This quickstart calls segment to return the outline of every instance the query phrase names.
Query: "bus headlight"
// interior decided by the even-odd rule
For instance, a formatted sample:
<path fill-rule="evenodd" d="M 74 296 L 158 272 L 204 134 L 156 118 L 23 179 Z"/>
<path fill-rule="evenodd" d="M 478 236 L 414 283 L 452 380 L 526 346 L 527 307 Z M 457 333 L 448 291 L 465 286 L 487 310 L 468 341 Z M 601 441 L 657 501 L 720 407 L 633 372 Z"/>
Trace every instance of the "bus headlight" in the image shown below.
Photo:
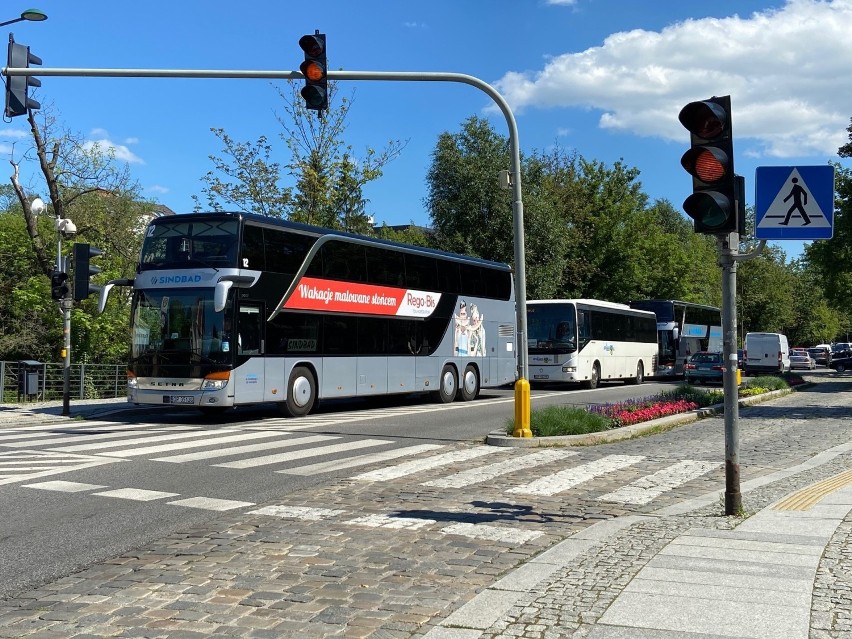
<path fill-rule="evenodd" d="M 562 372 L 567 373 L 576 373 L 577 370 L 576 366 L 563 366 L 562 368 Z"/>
<path fill-rule="evenodd" d="M 209 374 L 203 380 L 201 389 L 204 391 L 217 390 L 224 389 L 228 383 L 230 375 L 230 371 L 224 371 L 222 372 L 217 372 Z"/>

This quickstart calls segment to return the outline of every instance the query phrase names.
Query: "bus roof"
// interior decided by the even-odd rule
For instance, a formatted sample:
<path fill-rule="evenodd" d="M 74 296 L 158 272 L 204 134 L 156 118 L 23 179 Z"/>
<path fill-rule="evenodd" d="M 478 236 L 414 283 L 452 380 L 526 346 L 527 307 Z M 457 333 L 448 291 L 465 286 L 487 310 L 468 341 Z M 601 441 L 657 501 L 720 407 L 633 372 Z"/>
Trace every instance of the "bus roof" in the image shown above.
<path fill-rule="evenodd" d="M 681 300 L 665 299 L 649 299 L 645 300 L 631 300 L 629 305 L 645 303 L 661 303 L 685 305 L 694 308 L 700 308 L 717 311 L 720 308 L 710 305 L 689 302 Z"/>
<path fill-rule="evenodd" d="M 250 213 L 240 212 L 215 212 L 197 212 L 158 217 L 151 220 L 148 225 L 170 224 L 186 221 L 190 218 L 202 220 L 232 218 L 245 221 L 250 221 L 256 224 L 285 228 L 300 232 L 319 236 L 324 235 L 334 235 L 407 250 L 411 252 L 418 252 L 467 262 L 500 270 L 512 271 L 511 266 L 505 263 L 430 248 L 411 245 L 384 239 L 361 235 L 349 232 L 336 230 Z"/>
<path fill-rule="evenodd" d="M 640 314 L 653 314 L 652 312 L 639 309 L 632 309 L 629 305 L 601 300 L 582 298 L 574 299 L 559 299 L 537 300 L 528 300 L 527 306 L 535 304 L 560 304 L 571 303 L 623 311 L 631 311 Z"/>

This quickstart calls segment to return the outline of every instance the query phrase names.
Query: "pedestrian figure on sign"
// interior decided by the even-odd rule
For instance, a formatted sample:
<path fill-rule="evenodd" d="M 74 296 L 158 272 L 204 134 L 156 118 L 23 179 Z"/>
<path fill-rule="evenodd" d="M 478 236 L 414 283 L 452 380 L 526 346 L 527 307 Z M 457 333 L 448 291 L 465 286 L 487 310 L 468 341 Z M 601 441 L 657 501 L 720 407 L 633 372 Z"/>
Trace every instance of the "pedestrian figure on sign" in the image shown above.
<path fill-rule="evenodd" d="M 788 211 L 783 222 L 779 223 L 787 226 L 794 211 L 798 211 L 804 221 L 803 226 L 809 225 L 811 221 L 803 206 L 807 204 L 808 198 L 806 190 L 798 184 L 798 178 L 793 177 L 792 181 L 794 185 L 788 195 L 783 201 L 786 202 L 792 198 L 793 204 Z"/>

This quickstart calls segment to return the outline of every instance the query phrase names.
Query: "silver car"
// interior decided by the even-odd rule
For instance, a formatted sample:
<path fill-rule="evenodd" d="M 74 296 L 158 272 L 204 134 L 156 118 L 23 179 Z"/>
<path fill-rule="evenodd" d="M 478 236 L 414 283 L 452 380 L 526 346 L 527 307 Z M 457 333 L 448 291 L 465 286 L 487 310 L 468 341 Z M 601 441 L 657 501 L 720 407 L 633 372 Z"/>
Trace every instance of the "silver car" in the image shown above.
<path fill-rule="evenodd" d="M 816 362 L 807 350 L 792 350 L 790 353 L 790 369 L 801 369 L 814 370 L 816 367 Z"/>

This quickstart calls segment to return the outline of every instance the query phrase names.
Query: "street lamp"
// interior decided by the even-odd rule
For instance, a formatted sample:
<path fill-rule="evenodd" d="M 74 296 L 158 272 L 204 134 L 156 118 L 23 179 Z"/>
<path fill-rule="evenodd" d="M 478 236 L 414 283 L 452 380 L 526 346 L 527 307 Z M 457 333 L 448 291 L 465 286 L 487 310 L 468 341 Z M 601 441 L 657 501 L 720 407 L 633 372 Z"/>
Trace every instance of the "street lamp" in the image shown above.
<path fill-rule="evenodd" d="M 22 21 L 44 21 L 49 17 L 40 10 L 34 9 L 27 9 L 21 13 L 20 17 L 0 23 L 0 27 L 6 26 L 15 23 Z"/>

